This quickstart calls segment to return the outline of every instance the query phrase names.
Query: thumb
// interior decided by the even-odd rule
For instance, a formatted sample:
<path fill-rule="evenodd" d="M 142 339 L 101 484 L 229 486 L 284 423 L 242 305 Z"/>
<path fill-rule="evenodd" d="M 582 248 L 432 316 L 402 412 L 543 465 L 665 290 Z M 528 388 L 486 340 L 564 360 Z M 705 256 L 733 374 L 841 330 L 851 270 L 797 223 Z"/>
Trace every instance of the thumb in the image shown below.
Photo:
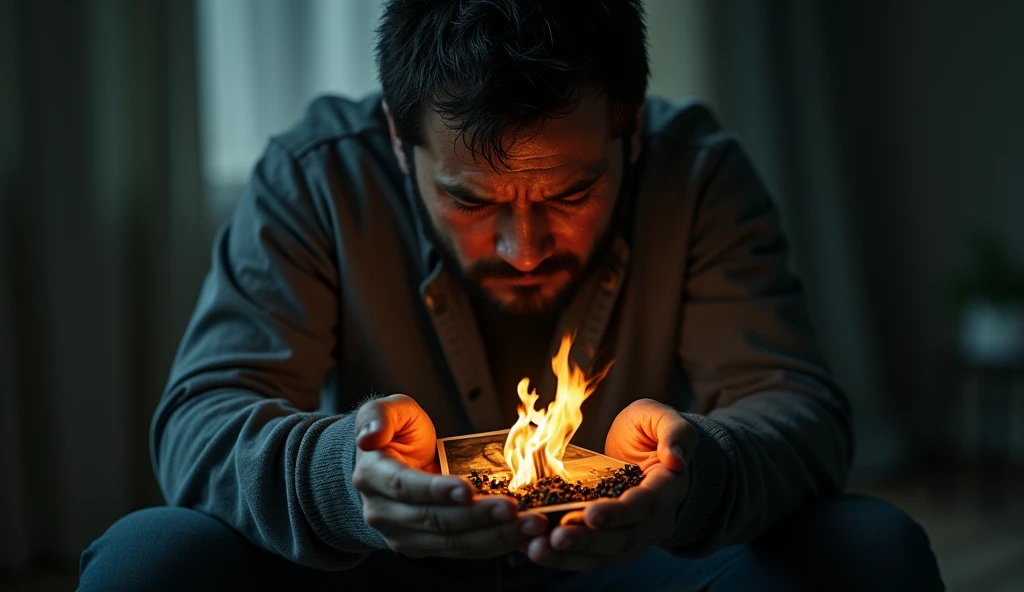
<path fill-rule="evenodd" d="M 361 450 L 368 451 L 376 450 L 386 446 L 393 440 L 395 436 L 419 409 L 415 401 L 406 395 L 397 394 L 371 400 L 361 406 L 357 413 L 355 422 L 356 444 Z"/>
<path fill-rule="evenodd" d="M 659 462 L 671 470 L 677 472 L 682 472 L 693 455 L 698 443 L 698 436 L 695 428 L 673 408 L 666 406 L 664 412 L 660 414 L 656 422 L 657 453 Z"/>

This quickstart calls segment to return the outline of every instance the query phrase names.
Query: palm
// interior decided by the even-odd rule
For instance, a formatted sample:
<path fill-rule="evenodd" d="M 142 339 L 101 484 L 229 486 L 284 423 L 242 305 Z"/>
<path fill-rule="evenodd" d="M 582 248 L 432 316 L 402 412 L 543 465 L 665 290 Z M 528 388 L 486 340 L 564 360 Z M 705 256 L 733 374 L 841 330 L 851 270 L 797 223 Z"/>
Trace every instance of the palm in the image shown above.
<path fill-rule="evenodd" d="M 641 465 L 645 474 L 640 485 L 630 488 L 617 498 L 597 501 L 582 511 L 568 512 L 550 535 L 532 540 L 527 550 L 530 559 L 543 565 L 564 569 L 592 570 L 612 564 L 631 561 L 647 551 L 653 545 L 665 541 L 674 533 L 676 511 L 687 495 L 689 486 L 686 466 L 697 445 L 697 434 L 693 426 L 675 408 L 651 399 L 638 399 L 622 410 L 611 425 L 605 443 L 605 453 L 626 462 Z"/>

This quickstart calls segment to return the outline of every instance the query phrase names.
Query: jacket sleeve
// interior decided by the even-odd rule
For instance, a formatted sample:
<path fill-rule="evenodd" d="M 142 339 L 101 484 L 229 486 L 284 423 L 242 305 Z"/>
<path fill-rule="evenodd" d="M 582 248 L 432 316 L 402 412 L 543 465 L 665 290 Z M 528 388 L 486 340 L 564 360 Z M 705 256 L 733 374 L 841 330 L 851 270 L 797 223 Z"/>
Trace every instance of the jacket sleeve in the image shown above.
<path fill-rule="evenodd" d="M 695 205 L 678 352 L 697 399 L 697 412 L 683 414 L 699 431 L 699 443 L 691 462 L 689 494 L 678 514 L 676 535 L 664 546 L 676 554 L 705 555 L 727 545 L 745 543 L 811 499 L 842 490 L 853 453 L 851 413 L 847 399 L 833 383 L 815 341 L 799 281 L 788 269 L 788 248 L 771 201 L 748 160 L 734 140 L 727 141 L 708 162 L 713 168 Z"/>
<path fill-rule="evenodd" d="M 311 195 L 294 160 L 273 141 L 256 167 L 231 220 L 218 235 L 213 252 L 212 265 L 172 367 L 168 383 L 151 425 L 151 454 L 159 484 L 168 504 L 193 508 L 221 519 L 259 547 L 304 565 L 337 570 L 355 566 L 369 551 L 385 547 L 382 538 L 362 520 L 361 500 L 351 481 L 354 458 L 354 413 L 336 416 L 318 412 L 321 388 L 334 363 L 340 289 L 331 218 L 324 203 Z"/>

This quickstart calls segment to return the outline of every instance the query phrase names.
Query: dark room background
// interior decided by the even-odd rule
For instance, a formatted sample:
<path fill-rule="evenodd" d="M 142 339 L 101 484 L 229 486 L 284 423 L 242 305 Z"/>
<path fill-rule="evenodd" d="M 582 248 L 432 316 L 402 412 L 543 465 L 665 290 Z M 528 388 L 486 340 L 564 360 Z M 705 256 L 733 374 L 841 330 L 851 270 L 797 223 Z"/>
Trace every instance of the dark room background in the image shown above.
<path fill-rule="evenodd" d="M 1024 512 L 1013 494 L 1024 463 L 1024 363 L 1012 354 L 963 358 L 965 334 L 1011 352 L 1024 303 L 1024 3 L 1012 0 L 780 1 L 648 0 L 653 92 L 679 100 L 704 99 L 739 136 L 780 205 L 826 354 L 855 406 L 858 454 L 851 486 L 891 496 L 929 528 L 950 589 L 1013 589 L 1024 577 L 1012 558 L 1024 556 Z M 359 96 L 376 88 L 372 50 L 379 0 L 0 0 L 0 587 L 38 571 L 73 578 L 79 552 L 123 513 L 162 502 L 150 466 L 147 438 L 150 417 L 207 267 L 212 235 L 225 219 L 266 139 L 298 119 L 307 101 L 324 92 Z M 965 328 L 977 304 L 995 300 L 1000 313 L 991 330 Z M 1000 479 L 976 490 L 974 474 L 994 456 L 1003 460 Z M 1010 378 L 997 395 L 985 395 L 989 370 Z M 988 507 L 984 488 L 1004 490 L 1003 502 Z M 988 248 L 975 257 L 978 240 Z"/>

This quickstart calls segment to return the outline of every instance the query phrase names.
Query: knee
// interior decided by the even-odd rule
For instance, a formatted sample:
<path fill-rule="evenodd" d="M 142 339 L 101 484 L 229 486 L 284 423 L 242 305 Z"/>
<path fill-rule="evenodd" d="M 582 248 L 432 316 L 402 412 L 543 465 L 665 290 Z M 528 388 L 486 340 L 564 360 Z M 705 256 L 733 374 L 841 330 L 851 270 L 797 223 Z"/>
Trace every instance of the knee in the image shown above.
<path fill-rule="evenodd" d="M 823 535 L 831 534 L 830 540 L 835 541 L 832 553 L 862 560 L 873 564 L 919 566 L 935 563 L 927 535 L 923 528 L 903 510 L 882 500 L 865 496 L 844 496 L 830 501 L 824 511 L 820 525 L 824 530 Z"/>
<path fill-rule="evenodd" d="M 832 589 L 861 589 L 864 585 L 871 589 L 913 589 L 924 590 L 941 589 L 942 585 L 937 563 L 925 530 L 904 511 L 882 500 L 860 495 L 845 495 L 821 500 L 796 517 L 796 527 L 793 534 L 802 537 L 806 563 L 815 581 L 826 579 Z"/>
<path fill-rule="evenodd" d="M 83 552 L 80 562 L 80 589 L 85 591 L 96 590 L 180 590 L 233 589 L 252 567 L 246 565 L 257 552 L 242 536 L 213 517 L 191 509 L 172 507 L 157 507 L 138 511 L 121 518 Z"/>

